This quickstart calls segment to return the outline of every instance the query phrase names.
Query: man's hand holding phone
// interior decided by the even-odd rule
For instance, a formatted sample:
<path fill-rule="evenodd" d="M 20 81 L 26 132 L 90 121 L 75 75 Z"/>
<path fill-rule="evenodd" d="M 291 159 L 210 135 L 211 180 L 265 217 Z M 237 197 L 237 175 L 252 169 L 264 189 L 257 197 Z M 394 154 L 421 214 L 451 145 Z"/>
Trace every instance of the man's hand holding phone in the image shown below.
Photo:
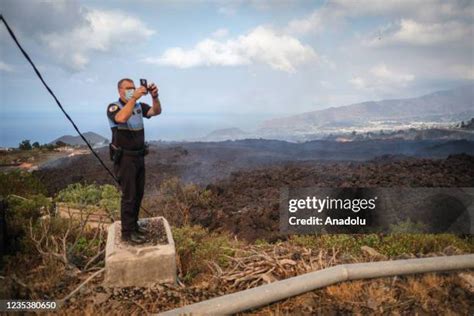
<path fill-rule="evenodd" d="M 150 91 L 152 98 L 157 98 L 158 96 L 158 87 L 153 83 L 152 83 L 148 86 L 148 90 Z"/>
<path fill-rule="evenodd" d="M 142 96 L 147 94 L 147 89 L 145 87 L 141 86 L 136 89 L 135 90 L 133 94 L 133 98 L 136 100 L 140 99 Z"/>
<path fill-rule="evenodd" d="M 147 89 L 147 93 L 150 92 L 152 97 L 152 98 L 156 99 L 158 96 L 158 88 L 154 83 L 148 84 L 146 79 L 140 79 L 140 85 L 141 87 L 145 87 Z"/>

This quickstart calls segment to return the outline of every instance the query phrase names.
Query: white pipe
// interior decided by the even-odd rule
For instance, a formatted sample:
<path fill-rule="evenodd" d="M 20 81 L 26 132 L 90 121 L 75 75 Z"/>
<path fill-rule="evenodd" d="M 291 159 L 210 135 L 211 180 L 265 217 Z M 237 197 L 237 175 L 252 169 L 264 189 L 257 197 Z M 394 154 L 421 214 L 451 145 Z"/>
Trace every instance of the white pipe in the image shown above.
<path fill-rule="evenodd" d="M 438 272 L 453 270 L 474 268 L 474 254 L 465 255 L 386 261 L 338 265 L 333 267 L 309 273 L 257 287 L 211 299 L 161 313 L 158 315 L 228 315 L 263 306 L 290 297 L 343 281 L 384 277 L 419 273 Z"/>

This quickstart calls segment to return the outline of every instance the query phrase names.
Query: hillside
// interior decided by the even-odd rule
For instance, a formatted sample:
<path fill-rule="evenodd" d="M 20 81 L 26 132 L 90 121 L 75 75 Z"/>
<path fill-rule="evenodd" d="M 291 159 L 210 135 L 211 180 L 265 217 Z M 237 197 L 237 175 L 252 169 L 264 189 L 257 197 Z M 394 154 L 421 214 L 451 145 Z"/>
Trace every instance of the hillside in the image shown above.
<path fill-rule="evenodd" d="M 180 283 L 165 285 L 157 283 L 149 287 L 110 288 L 104 285 L 103 271 L 105 255 L 106 226 L 82 229 L 91 218 L 85 215 L 81 221 L 71 221 L 67 217 L 55 216 L 51 202 L 74 203 L 80 202 L 85 211 L 101 207 L 105 210 L 118 210 L 120 194 L 108 177 L 109 185 L 79 184 L 97 180 L 98 172 L 87 173 L 98 163 L 77 163 L 86 156 L 70 159 L 75 162 L 66 169 L 58 170 L 63 177 L 78 169 L 86 178 L 76 178 L 72 185 L 53 195 L 44 195 L 43 178 L 53 174 L 51 169 L 40 179 L 35 172 L 3 174 L 0 183 L 10 183 L 0 187 L 4 195 L 15 194 L 10 204 L 18 218 L 8 229 L 23 244 L 32 246 L 17 249 L 15 254 L 6 258 L 0 290 L 0 297 L 13 297 L 24 300 L 56 299 L 65 301 L 59 312 L 63 314 L 137 314 L 158 313 L 177 307 L 342 264 L 464 254 L 472 254 L 474 249 L 473 237 L 450 234 L 363 234 L 279 235 L 279 205 L 281 188 L 286 186 L 297 187 L 460 187 L 469 186 L 473 180 L 473 156 L 456 155 L 440 160 L 412 158 L 408 160 L 381 159 L 362 163 L 294 163 L 235 172 L 224 179 L 211 182 L 205 187 L 177 180 L 173 173 L 182 174 L 177 164 L 147 169 L 165 179 L 150 178 L 143 203 L 149 214 L 142 212 L 142 216 L 164 216 L 171 222 L 177 253 L 177 271 Z M 378 314 L 382 311 L 402 315 L 456 314 L 467 315 L 473 310 L 471 271 L 456 271 L 353 281 L 316 290 L 246 312 L 240 315 L 287 315 Z M 192 149 L 175 148 L 173 152 L 163 153 L 170 163 L 193 155 Z"/>
<path fill-rule="evenodd" d="M 107 145 L 109 141 L 108 139 L 96 133 L 92 132 L 87 132 L 83 134 L 86 139 L 91 143 L 91 145 L 95 147 L 99 147 Z M 62 142 L 69 145 L 74 146 L 85 145 L 84 141 L 82 139 L 79 135 L 75 136 L 69 135 L 64 135 L 52 141 L 51 144 L 55 144 L 58 142 Z"/>
<path fill-rule="evenodd" d="M 201 139 L 203 141 L 218 141 L 233 140 L 245 138 L 250 136 L 250 133 L 248 133 L 238 128 L 227 128 L 223 129 L 218 129 L 211 132 Z"/>
<path fill-rule="evenodd" d="M 473 101 L 474 97 L 474 84 L 454 89 L 435 92 L 424 96 L 413 98 L 363 102 L 339 107 L 333 107 L 265 121 L 258 127 L 258 133 L 265 137 L 277 137 L 285 139 L 295 135 L 303 135 L 347 130 L 370 131 L 377 131 L 381 129 L 398 129 L 423 126 L 432 123 L 444 124 L 464 120 L 471 117 L 474 113 Z"/>
<path fill-rule="evenodd" d="M 146 192 L 153 191 L 168 176 L 178 176 L 181 180 L 205 185 L 214 181 L 224 178 L 237 171 L 246 170 L 263 167 L 276 166 L 288 163 L 329 163 L 339 161 L 345 161 L 360 162 L 382 156 L 413 158 L 434 158 L 439 159 L 446 158 L 451 155 L 464 153 L 474 155 L 474 142 L 465 140 L 455 141 L 419 141 L 385 140 L 349 142 L 321 141 L 313 141 L 300 144 L 276 140 L 249 139 L 236 141 L 214 142 L 151 143 L 150 154 L 146 157 L 147 167 Z M 64 159 L 59 159 L 36 171 L 51 194 L 71 183 L 81 181 L 102 183 L 109 183 L 112 179 L 92 155 L 88 154 Z M 112 169 L 112 164 L 108 158 L 108 151 L 105 147 L 96 151 Z"/>

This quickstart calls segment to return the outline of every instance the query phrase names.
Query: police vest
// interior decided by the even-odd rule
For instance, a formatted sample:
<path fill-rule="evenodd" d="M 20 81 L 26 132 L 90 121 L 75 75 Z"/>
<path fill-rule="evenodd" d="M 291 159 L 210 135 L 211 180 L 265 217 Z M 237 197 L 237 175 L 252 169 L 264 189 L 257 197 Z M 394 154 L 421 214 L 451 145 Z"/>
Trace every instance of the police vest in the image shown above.
<path fill-rule="evenodd" d="M 133 111 L 133 113 L 128 120 L 124 123 L 117 123 L 112 120 L 109 117 L 108 119 L 111 129 L 117 127 L 119 131 L 120 130 L 126 130 L 137 131 L 142 130 L 144 129 L 143 118 L 142 107 L 140 102 L 136 102 Z M 117 105 L 121 110 L 124 106 L 118 101 L 110 103 Z"/>

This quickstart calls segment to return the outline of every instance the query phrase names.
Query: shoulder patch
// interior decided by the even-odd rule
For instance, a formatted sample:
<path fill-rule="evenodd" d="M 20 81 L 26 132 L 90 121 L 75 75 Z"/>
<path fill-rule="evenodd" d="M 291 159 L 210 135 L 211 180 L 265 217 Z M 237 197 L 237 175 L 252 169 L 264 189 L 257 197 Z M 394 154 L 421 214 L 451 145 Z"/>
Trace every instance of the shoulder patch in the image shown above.
<path fill-rule="evenodd" d="M 119 107 L 117 105 L 113 105 L 109 107 L 109 112 L 115 112 Z"/>

